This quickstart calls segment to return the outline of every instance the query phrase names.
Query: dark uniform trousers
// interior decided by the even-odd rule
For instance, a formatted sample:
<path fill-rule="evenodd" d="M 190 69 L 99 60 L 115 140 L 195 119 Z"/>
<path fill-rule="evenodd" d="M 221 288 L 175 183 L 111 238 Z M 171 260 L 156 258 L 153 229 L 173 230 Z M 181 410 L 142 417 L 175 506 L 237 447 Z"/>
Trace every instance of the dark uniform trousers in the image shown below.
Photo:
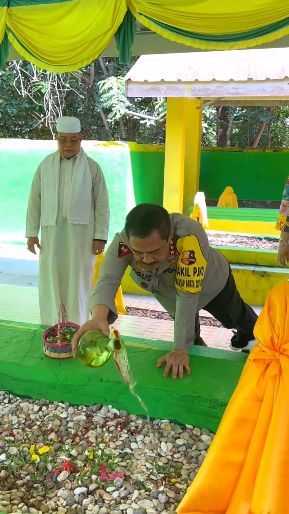
<path fill-rule="evenodd" d="M 253 329 L 257 319 L 257 315 L 251 307 L 243 301 L 236 287 L 234 278 L 230 269 L 228 278 L 226 284 L 221 292 L 203 308 L 205 310 L 212 314 L 226 328 L 234 328 L 243 340 L 249 341 L 254 339 Z M 195 335 L 196 333 L 195 340 L 200 337 L 200 332 L 199 315 L 196 316 Z"/>

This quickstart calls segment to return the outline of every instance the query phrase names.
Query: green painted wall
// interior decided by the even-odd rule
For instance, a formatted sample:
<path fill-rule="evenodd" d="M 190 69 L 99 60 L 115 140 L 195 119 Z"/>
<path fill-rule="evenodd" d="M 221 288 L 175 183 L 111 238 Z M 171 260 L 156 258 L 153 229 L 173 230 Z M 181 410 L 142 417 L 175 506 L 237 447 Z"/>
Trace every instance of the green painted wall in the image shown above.
<path fill-rule="evenodd" d="M 109 193 L 111 212 L 109 239 L 111 239 L 115 233 L 123 228 L 126 214 L 137 203 L 149 202 L 162 204 L 163 188 L 164 152 L 162 146 L 138 145 L 134 143 L 104 143 L 92 141 L 85 141 L 83 146 L 89 156 L 98 162 L 103 170 Z M 1 139 L 0 146 L 0 240 L 24 241 L 26 211 L 30 187 L 35 172 L 42 159 L 56 149 L 56 143 L 52 141 L 7 140 Z"/>
<path fill-rule="evenodd" d="M 152 147 L 148 146 L 146 151 L 135 151 L 135 145 L 132 145 L 131 150 L 131 161 L 133 173 L 133 183 L 136 203 L 154 203 L 162 205 L 163 199 L 164 167 L 164 159 L 165 155 L 162 147 L 156 147 L 159 151 L 152 151 Z M 146 145 L 139 145 L 140 148 Z"/>
<path fill-rule="evenodd" d="M 239 199 L 248 200 L 261 200 L 276 201 L 280 200 L 285 181 L 289 173 L 289 152 L 285 150 L 276 151 L 224 150 L 209 151 L 203 150 L 201 157 L 200 190 L 205 192 L 206 197 L 210 199 L 218 199 L 225 187 L 229 185 L 233 187 Z"/>
<path fill-rule="evenodd" d="M 283 190 L 284 184 L 289 174 L 289 153 L 287 149 L 274 151 L 268 150 L 243 150 L 233 149 L 204 149 L 201 154 L 200 190 L 205 192 L 207 198 L 216 201 L 227 185 L 231 185 L 235 190 L 239 200 L 279 201 Z M 162 204 L 162 197 L 164 174 L 164 146 L 141 145 L 131 144 L 131 159 L 133 171 L 134 189 L 137 203 L 149 201 Z M 141 151 L 142 146 L 146 151 Z"/>
<path fill-rule="evenodd" d="M 109 192 L 111 210 L 110 237 L 123 227 L 126 214 L 136 203 L 149 202 L 162 204 L 162 198 L 164 175 L 164 145 L 141 145 L 134 143 L 106 143 L 87 141 L 83 145 L 88 154 L 102 165 Z M 227 185 L 233 186 L 239 199 L 279 201 L 289 170 L 289 154 L 288 150 L 272 151 L 251 151 L 231 149 L 232 150 L 203 150 L 201 159 L 200 189 L 204 191 L 208 199 L 217 199 Z M 53 141 L 6 140 L 2 139 L 0 145 L 0 240 L 24 241 L 26 207 L 31 182 L 36 168 L 44 157 L 55 150 L 57 144 Z"/>
<path fill-rule="evenodd" d="M 16 140 L 0 140 L 0 240 L 24 241 L 25 232 L 25 221 L 28 198 L 32 180 L 37 167 L 43 158 L 56 149 L 56 143 L 52 141 L 32 141 L 20 139 Z M 115 232 L 121 230 L 124 224 L 126 213 L 135 205 L 129 145 L 125 144 L 116 144 L 102 145 L 92 141 L 82 143 L 88 155 L 99 163 L 103 170 L 109 193 L 111 213 L 110 230 L 110 238 L 112 238 Z"/>

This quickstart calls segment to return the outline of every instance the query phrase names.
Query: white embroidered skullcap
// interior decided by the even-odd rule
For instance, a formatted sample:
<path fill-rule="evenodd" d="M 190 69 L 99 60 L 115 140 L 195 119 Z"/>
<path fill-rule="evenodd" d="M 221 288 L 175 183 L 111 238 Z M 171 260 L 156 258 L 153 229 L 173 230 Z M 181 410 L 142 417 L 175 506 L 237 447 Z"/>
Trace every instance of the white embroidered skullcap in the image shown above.
<path fill-rule="evenodd" d="M 81 127 L 80 120 L 75 117 L 63 116 L 58 118 L 56 122 L 56 126 L 57 132 L 68 133 L 78 133 L 81 131 Z"/>

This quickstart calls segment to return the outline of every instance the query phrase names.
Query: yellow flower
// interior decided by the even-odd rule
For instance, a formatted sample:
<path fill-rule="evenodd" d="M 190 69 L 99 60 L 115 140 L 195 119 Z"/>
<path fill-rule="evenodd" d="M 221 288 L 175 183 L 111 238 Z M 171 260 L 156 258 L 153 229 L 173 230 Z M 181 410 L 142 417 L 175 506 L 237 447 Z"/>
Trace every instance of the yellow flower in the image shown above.
<path fill-rule="evenodd" d="M 39 455 L 41 455 L 45 453 L 48 453 L 51 449 L 51 447 L 49 446 L 43 446 L 39 449 L 37 450 L 39 451 L 37 451 Z"/>
<path fill-rule="evenodd" d="M 37 461 L 40 459 L 40 455 L 44 454 L 49 452 L 52 448 L 51 446 L 42 446 L 38 449 L 36 451 L 36 445 L 34 444 L 32 444 L 29 449 L 29 453 L 32 461 Z"/>
<path fill-rule="evenodd" d="M 172 484 L 173 482 L 173 484 L 179 481 L 177 480 L 179 479 L 173 478 L 169 481 L 171 481 Z"/>
<path fill-rule="evenodd" d="M 35 444 L 34 444 L 30 446 L 29 453 L 31 455 L 33 455 L 35 451 Z"/>
<path fill-rule="evenodd" d="M 92 448 L 87 451 L 87 455 L 89 460 L 93 460 L 94 456 L 94 451 Z"/>

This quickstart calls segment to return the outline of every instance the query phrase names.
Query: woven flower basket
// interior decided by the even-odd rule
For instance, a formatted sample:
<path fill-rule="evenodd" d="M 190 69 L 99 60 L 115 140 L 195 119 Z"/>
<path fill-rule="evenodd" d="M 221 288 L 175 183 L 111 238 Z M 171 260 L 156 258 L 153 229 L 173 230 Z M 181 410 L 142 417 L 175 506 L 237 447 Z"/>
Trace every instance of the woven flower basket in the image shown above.
<path fill-rule="evenodd" d="M 65 306 L 61 303 L 58 310 L 58 323 L 53 326 L 46 329 L 43 335 L 43 350 L 45 355 L 51 358 L 59 359 L 63 359 L 72 357 L 72 349 L 71 342 L 73 329 L 77 330 L 79 329 L 79 325 L 75 323 L 67 321 L 67 315 L 66 311 Z"/>

